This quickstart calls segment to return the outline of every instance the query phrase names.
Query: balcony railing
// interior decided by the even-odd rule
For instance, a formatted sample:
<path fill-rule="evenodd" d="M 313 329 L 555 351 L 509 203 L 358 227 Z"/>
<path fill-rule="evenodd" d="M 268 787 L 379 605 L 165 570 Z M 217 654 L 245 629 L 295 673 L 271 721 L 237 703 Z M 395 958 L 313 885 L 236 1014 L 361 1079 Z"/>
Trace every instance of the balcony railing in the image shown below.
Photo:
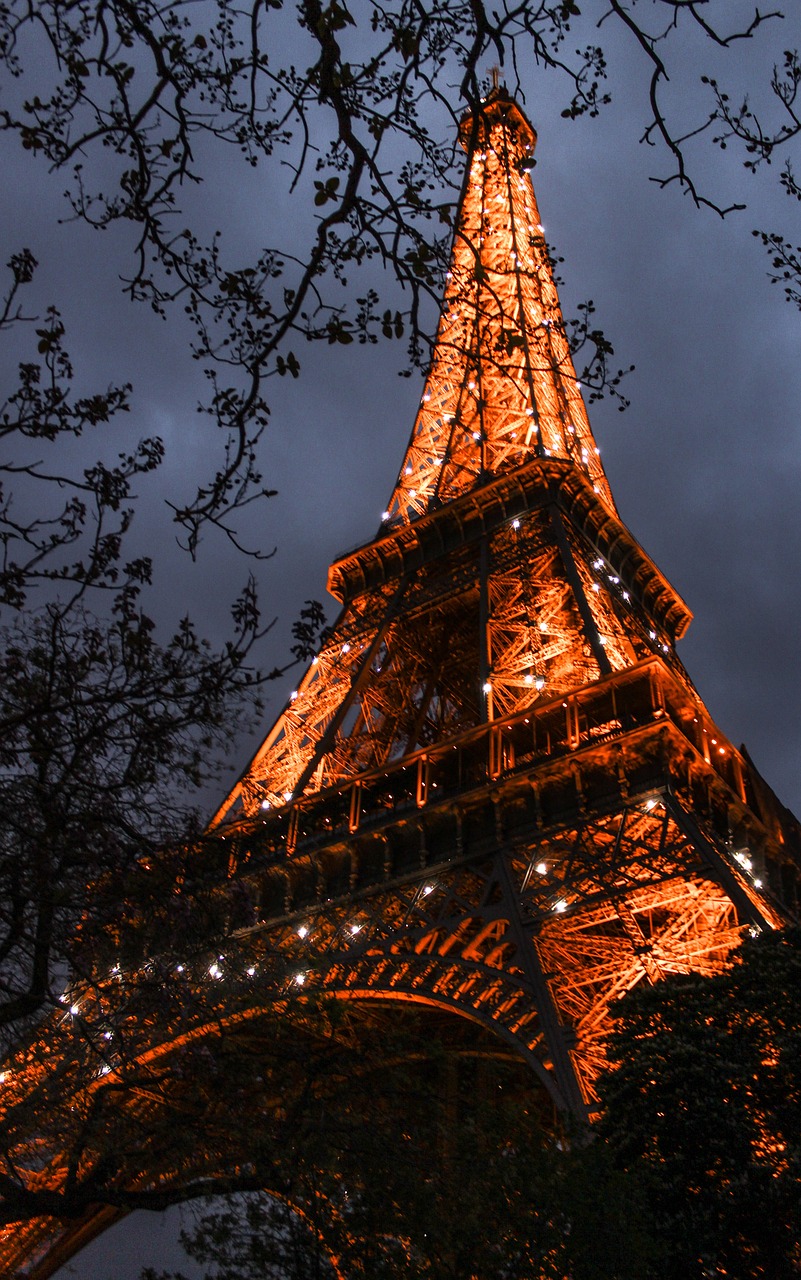
<path fill-rule="evenodd" d="M 542 764 L 621 737 L 644 726 L 670 720 L 742 800 L 746 800 L 743 766 L 738 754 L 706 719 L 698 701 L 658 658 L 652 658 L 565 697 L 540 702 L 523 713 L 477 726 L 458 736 L 289 803 L 239 826 L 240 842 L 266 858 L 291 856 L 295 851 L 312 852 L 315 847 L 368 830 L 490 784 L 516 773 L 533 771 Z"/>

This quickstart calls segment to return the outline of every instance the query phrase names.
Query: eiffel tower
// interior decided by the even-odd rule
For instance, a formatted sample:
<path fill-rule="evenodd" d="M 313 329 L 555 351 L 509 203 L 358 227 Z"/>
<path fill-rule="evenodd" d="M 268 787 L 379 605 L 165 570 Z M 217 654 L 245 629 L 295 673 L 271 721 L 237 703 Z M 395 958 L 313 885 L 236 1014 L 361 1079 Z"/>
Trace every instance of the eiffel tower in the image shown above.
<path fill-rule="evenodd" d="M 515 101 L 496 86 L 478 114 L 461 122 L 467 165 L 433 359 L 402 465 L 376 539 L 332 564 L 327 587 L 343 606 L 327 641 L 217 817 L 263 860 L 262 912 L 274 929 L 302 930 L 304 953 L 325 959 L 326 984 L 354 998 L 413 1000 L 473 1019 L 508 1042 L 538 1075 L 558 1106 L 584 1118 L 594 1110 L 611 1003 L 635 985 L 683 971 L 718 972 L 744 931 L 779 927 L 796 898 L 798 827 L 747 758 L 717 729 L 675 651 L 692 614 L 618 516 L 577 381 L 530 176 L 536 133 Z"/>
<path fill-rule="evenodd" d="M 351 1002 L 410 1002 L 433 1016 L 466 1019 L 500 1040 L 535 1073 L 554 1106 L 583 1120 L 595 1112 L 611 1004 L 633 986 L 685 971 L 718 972 L 745 931 L 778 928 L 794 909 L 800 860 L 798 826 L 751 764 L 717 729 L 675 651 L 692 614 L 619 518 L 574 369 L 529 171 L 537 135 L 516 102 L 498 86 L 460 128 L 467 161 L 434 356 L 397 480 L 375 539 L 332 564 L 327 585 L 343 607 L 324 644 L 212 825 L 225 842 L 230 876 L 249 885 L 256 914 L 229 940 L 283 960 L 269 991 L 314 986 Z M 45 1276 L 105 1223 L 102 1213 L 42 1249 L 52 1227 L 7 1233 L 0 1254 L 9 1269 L 38 1250 L 33 1274 Z"/>

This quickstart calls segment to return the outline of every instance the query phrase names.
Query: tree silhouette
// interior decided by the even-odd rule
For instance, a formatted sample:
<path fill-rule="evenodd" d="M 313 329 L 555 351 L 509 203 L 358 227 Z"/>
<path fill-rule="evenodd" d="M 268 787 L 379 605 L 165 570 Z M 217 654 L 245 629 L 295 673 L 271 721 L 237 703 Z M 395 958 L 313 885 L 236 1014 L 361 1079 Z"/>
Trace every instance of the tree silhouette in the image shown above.
<path fill-rule="evenodd" d="M 728 972 L 708 978 L 688 974 L 633 993 L 620 1006 L 610 1054 L 614 1069 L 607 1078 L 603 1094 L 606 1111 L 601 1130 L 620 1167 L 644 1177 L 663 1260 L 660 1275 L 690 1277 L 733 1275 L 791 1277 L 801 1272 L 799 1248 L 801 1075 L 799 1071 L 801 934 L 797 928 L 745 940 Z"/>

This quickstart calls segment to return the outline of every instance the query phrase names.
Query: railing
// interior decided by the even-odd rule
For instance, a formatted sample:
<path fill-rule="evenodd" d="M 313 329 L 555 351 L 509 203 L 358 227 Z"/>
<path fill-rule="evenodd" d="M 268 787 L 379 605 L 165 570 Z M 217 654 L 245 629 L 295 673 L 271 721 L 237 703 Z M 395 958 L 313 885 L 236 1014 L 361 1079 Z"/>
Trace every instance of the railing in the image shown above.
<path fill-rule="evenodd" d="M 475 727 L 448 741 L 418 751 L 351 780 L 301 798 L 242 825 L 238 833 L 243 848 L 249 845 L 262 856 L 289 856 L 297 849 L 312 853 L 315 847 L 374 827 L 522 771 L 529 772 L 539 764 L 618 738 L 642 726 L 670 720 L 742 800 L 746 800 L 743 772 L 739 756 L 706 719 L 701 706 L 658 658 L 652 658 L 567 696 L 542 702 L 522 713 Z"/>

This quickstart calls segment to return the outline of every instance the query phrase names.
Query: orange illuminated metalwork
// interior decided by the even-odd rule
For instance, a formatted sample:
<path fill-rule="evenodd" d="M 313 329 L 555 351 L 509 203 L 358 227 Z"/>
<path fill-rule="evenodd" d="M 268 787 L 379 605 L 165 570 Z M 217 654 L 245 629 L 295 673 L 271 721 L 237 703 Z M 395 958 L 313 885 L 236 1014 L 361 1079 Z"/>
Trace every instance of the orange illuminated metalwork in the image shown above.
<path fill-rule="evenodd" d="M 407 450 L 377 538 L 331 565 L 328 587 L 343 607 L 321 650 L 214 821 L 230 878 L 250 885 L 258 910 L 223 946 L 247 960 L 264 1008 L 317 988 L 356 1002 L 407 1000 L 439 1017 L 458 1015 L 496 1035 L 529 1064 L 557 1106 L 584 1118 L 595 1110 L 611 1003 L 631 987 L 679 972 L 720 970 L 745 930 L 778 927 L 797 880 L 797 827 L 747 760 L 716 728 L 674 651 L 692 615 L 617 515 L 577 382 L 529 173 L 535 135 L 517 104 L 495 89 L 479 114 L 462 122 L 467 168 L 435 351 Z M 7 1237 L 0 1254 L 10 1265 L 30 1251 L 31 1229 Z M 71 1249 L 67 1232 L 45 1257 L 64 1259 Z"/>
<path fill-rule="evenodd" d="M 610 1001 L 637 982 L 688 969 L 712 971 L 722 965 L 744 926 L 775 925 L 780 917 L 697 810 L 698 778 L 725 791 L 726 842 L 753 845 L 752 769 L 728 743 L 711 756 L 708 741 L 722 742 L 674 651 L 692 615 L 618 518 L 576 378 L 529 172 L 536 135 L 516 103 L 496 89 L 480 114 L 462 122 L 467 167 L 434 355 L 406 453 L 377 539 L 332 565 L 328 586 L 344 607 L 327 641 L 217 819 L 249 835 L 278 829 L 290 858 L 277 872 L 284 904 L 301 907 L 304 858 L 322 885 L 334 874 L 352 891 L 369 885 L 369 930 L 386 934 L 391 983 L 376 943 L 363 960 L 334 967 L 345 988 L 441 1002 L 502 1027 L 538 1062 L 560 1103 L 582 1113 L 592 1108 Z M 420 842 L 419 864 L 438 867 L 436 890 L 423 902 L 392 844 L 408 842 L 410 825 Z M 481 807 L 493 809 L 493 851 L 482 861 L 469 828 Z M 476 909 L 503 884 L 504 911 L 490 922 Z M 405 882 L 386 895 L 366 869 L 379 859 L 382 876 Z M 458 926 L 453 915 L 454 884 L 466 878 Z M 428 956 L 425 977 L 407 953 Z M 525 837 L 516 832 L 519 812 L 526 813 Z M 317 887 L 313 907 L 332 896 Z"/>
<path fill-rule="evenodd" d="M 528 170 L 536 141 L 535 133 L 515 104 L 496 93 L 483 118 L 465 121 L 462 136 L 470 155 L 434 357 L 410 441 L 387 512 L 389 522 L 413 520 L 490 478 L 542 455 L 570 459 L 591 481 L 595 490 L 611 510 L 615 508 L 588 421 L 566 338 L 548 251 Z"/>

